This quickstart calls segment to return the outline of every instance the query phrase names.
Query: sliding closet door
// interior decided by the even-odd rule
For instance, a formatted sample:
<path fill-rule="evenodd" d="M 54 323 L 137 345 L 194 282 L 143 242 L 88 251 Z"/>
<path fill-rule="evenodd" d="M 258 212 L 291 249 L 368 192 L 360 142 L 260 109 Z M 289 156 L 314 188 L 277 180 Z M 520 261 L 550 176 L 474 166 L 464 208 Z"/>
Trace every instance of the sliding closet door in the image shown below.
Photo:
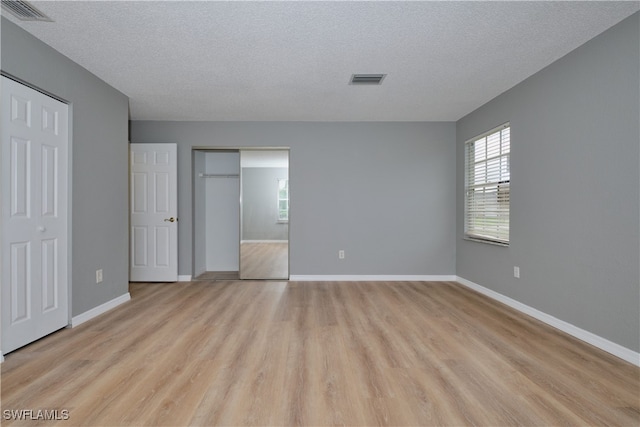
<path fill-rule="evenodd" d="M 289 279 L 289 173 L 289 150 L 241 150 L 241 230 L 240 253 L 240 279 Z"/>

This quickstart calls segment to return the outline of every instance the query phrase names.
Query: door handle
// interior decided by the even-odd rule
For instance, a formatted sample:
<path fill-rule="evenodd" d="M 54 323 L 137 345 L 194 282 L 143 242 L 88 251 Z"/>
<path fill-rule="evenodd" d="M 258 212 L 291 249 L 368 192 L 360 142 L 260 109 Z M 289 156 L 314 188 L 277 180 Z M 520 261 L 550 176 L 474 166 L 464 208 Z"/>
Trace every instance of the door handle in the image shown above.
<path fill-rule="evenodd" d="M 178 221 L 178 218 L 177 218 L 172 217 L 168 219 L 164 219 L 165 222 L 169 222 L 174 223 L 172 222 Z"/>

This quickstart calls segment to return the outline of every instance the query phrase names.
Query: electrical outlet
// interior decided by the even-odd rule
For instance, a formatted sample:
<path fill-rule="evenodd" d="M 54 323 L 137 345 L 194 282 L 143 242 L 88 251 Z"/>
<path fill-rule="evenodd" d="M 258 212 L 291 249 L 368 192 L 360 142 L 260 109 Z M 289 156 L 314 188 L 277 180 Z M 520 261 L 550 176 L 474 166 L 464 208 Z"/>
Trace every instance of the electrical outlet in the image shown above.
<path fill-rule="evenodd" d="M 339 259 L 344 259 L 345 257 L 345 251 L 343 250 L 339 250 L 339 251 L 338 255 Z"/>
<path fill-rule="evenodd" d="M 103 271 L 102 269 L 98 269 L 97 271 L 96 269 L 96 283 L 101 283 L 103 280 Z"/>
<path fill-rule="evenodd" d="M 514 277 L 516 278 L 520 278 L 520 267 L 516 266 L 514 266 Z"/>

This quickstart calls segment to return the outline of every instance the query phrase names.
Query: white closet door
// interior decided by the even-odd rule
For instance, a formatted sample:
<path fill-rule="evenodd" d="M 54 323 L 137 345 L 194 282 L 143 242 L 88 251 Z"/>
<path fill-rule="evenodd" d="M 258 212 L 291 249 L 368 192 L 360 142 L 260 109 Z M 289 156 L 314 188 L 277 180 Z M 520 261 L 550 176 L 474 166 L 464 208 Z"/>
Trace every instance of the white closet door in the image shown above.
<path fill-rule="evenodd" d="M 69 288 L 68 271 L 68 105 L 2 76 L 1 186 L 2 204 L 1 284 L 2 298 L 2 352 L 5 354 L 66 326 L 69 320 L 68 297 Z"/>

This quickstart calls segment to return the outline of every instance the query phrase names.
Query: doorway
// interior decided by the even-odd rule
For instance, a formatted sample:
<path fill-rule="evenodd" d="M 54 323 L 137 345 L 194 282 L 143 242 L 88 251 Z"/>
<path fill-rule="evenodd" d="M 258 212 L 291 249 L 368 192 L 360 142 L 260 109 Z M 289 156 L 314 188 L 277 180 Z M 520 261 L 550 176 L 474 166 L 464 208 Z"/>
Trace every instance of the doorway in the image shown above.
<path fill-rule="evenodd" d="M 194 280 L 287 280 L 289 276 L 289 149 L 254 148 L 248 149 L 209 149 L 199 148 L 193 150 L 192 160 L 193 168 L 193 191 L 194 233 L 193 264 Z"/>
<path fill-rule="evenodd" d="M 177 143 L 137 143 L 130 145 L 130 282 L 176 282 L 178 277 L 178 222 L 177 167 Z"/>

